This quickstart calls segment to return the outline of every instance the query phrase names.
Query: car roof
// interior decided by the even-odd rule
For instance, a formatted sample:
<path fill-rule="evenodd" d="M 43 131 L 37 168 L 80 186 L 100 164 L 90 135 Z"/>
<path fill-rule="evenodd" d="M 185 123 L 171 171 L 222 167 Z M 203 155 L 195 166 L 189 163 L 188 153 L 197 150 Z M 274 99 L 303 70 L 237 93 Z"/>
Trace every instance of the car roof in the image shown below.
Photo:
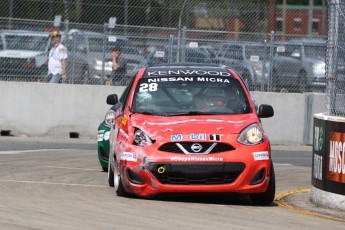
<path fill-rule="evenodd" d="M 70 34 L 77 33 L 83 35 L 87 37 L 103 37 L 104 35 L 104 33 L 97 32 L 85 30 L 73 29 L 69 29 L 71 30 L 67 33 Z M 127 37 L 119 35 L 113 34 L 108 34 L 105 36 L 109 37 L 107 36 L 114 36 L 118 39 L 126 40 L 127 42 L 128 38 Z"/>
<path fill-rule="evenodd" d="M 22 30 L 0 30 L 0 33 L 6 35 L 10 35 L 27 36 L 42 36 L 46 37 L 50 35 L 50 33 L 48 32 L 38 31 Z"/>
<path fill-rule="evenodd" d="M 323 44 L 325 45 L 327 41 L 326 39 L 316 38 L 303 38 L 299 39 L 293 39 L 288 41 L 288 44 L 303 44 L 307 45 L 318 44 Z"/>

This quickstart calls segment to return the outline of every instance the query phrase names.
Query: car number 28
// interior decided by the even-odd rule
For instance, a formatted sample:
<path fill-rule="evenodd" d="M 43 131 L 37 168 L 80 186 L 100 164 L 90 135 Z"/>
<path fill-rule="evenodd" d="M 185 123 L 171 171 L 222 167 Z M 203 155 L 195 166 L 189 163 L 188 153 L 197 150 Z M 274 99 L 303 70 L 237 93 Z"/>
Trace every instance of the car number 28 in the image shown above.
<path fill-rule="evenodd" d="M 140 86 L 139 92 L 144 92 L 151 91 L 149 92 L 157 91 L 158 84 L 156 83 L 149 83 L 151 84 L 146 83 L 142 83 Z"/>

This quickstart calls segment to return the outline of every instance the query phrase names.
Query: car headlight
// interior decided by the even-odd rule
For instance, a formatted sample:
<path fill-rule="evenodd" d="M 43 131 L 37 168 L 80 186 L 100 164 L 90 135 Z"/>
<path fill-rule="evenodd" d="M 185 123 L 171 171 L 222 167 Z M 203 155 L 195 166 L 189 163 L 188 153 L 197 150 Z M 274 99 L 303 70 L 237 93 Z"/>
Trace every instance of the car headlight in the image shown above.
<path fill-rule="evenodd" d="M 153 144 L 151 143 L 153 143 L 151 139 L 146 133 L 139 129 L 137 129 L 134 134 L 134 143 L 139 146 L 149 146 Z"/>
<path fill-rule="evenodd" d="M 110 110 L 106 113 L 104 121 L 105 125 L 109 126 L 110 127 L 112 125 L 115 118 L 115 112 L 112 110 Z"/>
<path fill-rule="evenodd" d="M 250 125 L 243 130 L 242 131 L 239 136 L 237 140 L 242 144 L 247 145 L 255 145 L 263 142 L 264 141 L 263 134 L 263 130 L 262 132 L 260 125 L 257 123 L 253 123 L 255 124 Z"/>

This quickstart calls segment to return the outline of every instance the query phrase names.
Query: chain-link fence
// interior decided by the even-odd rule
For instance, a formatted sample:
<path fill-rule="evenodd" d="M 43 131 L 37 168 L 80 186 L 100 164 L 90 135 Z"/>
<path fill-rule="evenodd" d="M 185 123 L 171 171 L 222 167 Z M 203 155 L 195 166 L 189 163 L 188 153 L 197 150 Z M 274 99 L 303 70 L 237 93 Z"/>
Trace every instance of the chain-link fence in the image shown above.
<path fill-rule="evenodd" d="M 127 76 L 120 84 L 126 84 L 128 78 L 143 66 L 168 63 L 211 63 L 231 66 L 240 73 L 252 90 L 284 92 L 300 92 L 317 91 L 324 92 L 326 87 L 325 62 L 328 22 L 328 2 L 321 0 L 293 2 L 278 0 L 224 0 L 220 1 L 204 0 L 157 1 L 151 0 L 124 0 L 115 2 L 90 0 L 39 1 L 35 0 L 8 0 L 0 10 L 1 45 L 0 68 L 0 80 L 47 81 L 47 66 L 45 62 L 50 48 L 50 32 L 55 29 L 62 31 L 62 40 L 68 50 L 68 75 L 69 83 L 78 84 L 110 84 L 112 66 L 111 57 L 111 49 L 117 44 L 121 45 L 127 64 Z"/>
<path fill-rule="evenodd" d="M 338 0 L 329 0 L 329 20 L 328 45 L 327 43 L 328 50 L 326 60 L 326 75 L 327 79 L 326 98 L 326 111 L 328 115 L 345 116 L 345 49 L 345 2 Z"/>

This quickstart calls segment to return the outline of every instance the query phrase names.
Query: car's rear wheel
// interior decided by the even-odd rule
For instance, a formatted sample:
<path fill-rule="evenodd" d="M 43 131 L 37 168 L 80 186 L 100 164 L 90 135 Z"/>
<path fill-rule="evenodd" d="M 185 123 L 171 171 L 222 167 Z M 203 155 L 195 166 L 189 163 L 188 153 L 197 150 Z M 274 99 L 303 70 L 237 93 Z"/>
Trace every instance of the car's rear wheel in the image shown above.
<path fill-rule="evenodd" d="M 272 91 L 275 92 L 279 92 L 280 90 L 280 85 L 277 72 L 275 71 L 277 70 L 273 70 L 272 75 Z"/>
<path fill-rule="evenodd" d="M 274 201 L 275 195 L 275 176 L 273 164 L 271 162 L 271 167 L 269 184 L 266 191 L 263 193 L 251 194 L 250 197 L 253 203 L 254 203 L 257 205 L 266 205 L 270 204 Z"/>
<path fill-rule="evenodd" d="M 299 75 L 298 87 L 298 91 L 301 93 L 308 92 L 309 90 L 307 79 L 307 75 L 306 72 L 302 71 Z"/>
<path fill-rule="evenodd" d="M 113 182 L 116 194 L 119 196 L 123 196 L 127 195 L 127 193 L 124 188 L 122 183 L 121 178 L 120 172 L 119 165 L 116 159 L 114 161 L 114 165 Z"/>

